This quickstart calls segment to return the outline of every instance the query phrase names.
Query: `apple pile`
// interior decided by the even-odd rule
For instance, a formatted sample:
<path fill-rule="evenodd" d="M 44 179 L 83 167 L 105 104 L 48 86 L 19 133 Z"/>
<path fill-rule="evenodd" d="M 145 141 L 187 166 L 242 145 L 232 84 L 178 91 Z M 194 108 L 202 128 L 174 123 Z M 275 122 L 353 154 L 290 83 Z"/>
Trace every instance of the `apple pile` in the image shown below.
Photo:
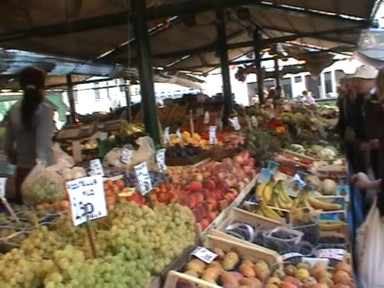
<path fill-rule="evenodd" d="M 282 269 L 276 270 L 272 276 L 266 282 L 266 288 L 327 288 L 331 287 L 336 288 L 349 288 L 356 287 L 353 278 L 351 265 L 345 262 L 338 263 L 333 271 L 329 271 L 324 263 L 318 263 L 313 266 L 306 262 L 302 262 L 295 265 L 289 265 Z"/>
<path fill-rule="evenodd" d="M 228 158 L 220 162 L 211 162 L 203 166 L 190 170 L 184 179 L 179 196 L 180 203 L 192 209 L 198 223 L 200 223 L 202 230 L 205 230 L 213 220 L 217 217 L 218 213 L 235 200 L 238 195 L 256 175 L 254 159 L 250 157 L 248 151 L 244 151 L 233 159 Z"/>

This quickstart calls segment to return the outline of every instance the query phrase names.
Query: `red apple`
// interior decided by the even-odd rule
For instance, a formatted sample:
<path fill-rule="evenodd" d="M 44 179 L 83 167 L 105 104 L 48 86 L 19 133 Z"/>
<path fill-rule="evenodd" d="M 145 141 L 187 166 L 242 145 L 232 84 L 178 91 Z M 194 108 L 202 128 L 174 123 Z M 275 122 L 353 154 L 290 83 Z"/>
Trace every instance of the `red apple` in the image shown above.
<path fill-rule="evenodd" d="M 195 181 L 193 181 L 189 184 L 188 189 L 189 187 L 189 191 L 194 192 L 198 192 L 202 190 L 203 188 L 203 186 L 201 182 Z"/>

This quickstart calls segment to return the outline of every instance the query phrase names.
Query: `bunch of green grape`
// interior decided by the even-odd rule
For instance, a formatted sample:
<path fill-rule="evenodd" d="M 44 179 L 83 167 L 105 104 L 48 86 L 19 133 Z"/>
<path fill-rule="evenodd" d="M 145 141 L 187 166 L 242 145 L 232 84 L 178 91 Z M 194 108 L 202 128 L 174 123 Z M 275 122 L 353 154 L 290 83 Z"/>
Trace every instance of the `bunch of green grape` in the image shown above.
<path fill-rule="evenodd" d="M 135 204 L 126 202 L 111 210 L 108 217 L 91 222 L 98 258 L 92 258 L 91 248 L 84 227 L 74 227 L 69 215 L 61 216 L 52 227 L 39 226 L 29 234 L 18 249 L 14 249 L 9 253 L 0 256 L 0 287 L 56 288 L 71 287 L 93 288 L 124 287 L 140 288 L 148 286 L 151 276 L 160 272 L 176 258 L 180 255 L 183 250 L 195 242 L 194 218 L 192 212 L 186 207 L 176 204 L 166 206 L 153 210 L 147 207 L 140 207 Z"/>

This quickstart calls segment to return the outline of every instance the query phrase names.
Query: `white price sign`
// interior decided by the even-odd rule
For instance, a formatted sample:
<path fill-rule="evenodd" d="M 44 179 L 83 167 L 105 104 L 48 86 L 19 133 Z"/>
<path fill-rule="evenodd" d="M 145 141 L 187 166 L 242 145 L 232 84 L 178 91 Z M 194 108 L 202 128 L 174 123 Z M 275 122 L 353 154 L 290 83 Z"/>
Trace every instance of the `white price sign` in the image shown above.
<path fill-rule="evenodd" d="M 235 131 L 239 131 L 241 128 L 238 117 L 234 117 L 228 120 L 232 123 L 231 124 L 235 130 Z"/>
<path fill-rule="evenodd" d="M 170 135 L 169 130 L 170 132 L 170 127 L 166 127 L 164 130 L 164 143 L 165 145 L 169 143 L 170 141 Z"/>
<path fill-rule="evenodd" d="M 145 195 L 153 189 L 149 173 L 148 167 L 145 161 L 144 163 L 139 164 L 134 167 L 135 174 L 138 181 L 138 188 L 142 195 Z"/>
<path fill-rule="evenodd" d="M 204 262 L 208 264 L 210 264 L 218 255 L 212 252 L 204 247 L 198 246 L 191 254 Z"/>
<path fill-rule="evenodd" d="M 0 198 L 5 198 L 6 188 L 7 178 L 1 177 L 0 178 Z"/>
<path fill-rule="evenodd" d="M 85 223 L 88 219 L 91 220 L 100 218 L 108 215 L 107 209 L 107 205 L 105 196 L 104 187 L 101 174 L 93 176 L 77 179 L 72 181 L 66 182 L 66 187 L 68 192 L 71 208 L 72 220 L 75 226 Z"/>
<path fill-rule="evenodd" d="M 216 136 L 217 127 L 215 126 L 210 126 L 209 129 L 209 141 L 211 145 L 213 145 L 217 144 L 217 134 Z"/>
<path fill-rule="evenodd" d="M 130 164 L 132 159 L 132 151 L 126 148 L 123 148 L 122 151 L 121 162 L 125 164 Z"/>
<path fill-rule="evenodd" d="M 90 161 L 90 173 L 92 176 L 97 175 L 99 175 L 104 176 L 104 172 L 100 159 L 95 159 Z"/>
<path fill-rule="evenodd" d="M 254 116 L 251 116 L 251 125 L 254 127 L 258 127 L 258 121 L 256 117 L 257 116 L 252 115 Z"/>
<path fill-rule="evenodd" d="M 204 114 L 204 124 L 208 124 L 210 121 L 210 116 L 209 111 L 206 111 Z"/>
<path fill-rule="evenodd" d="M 181 132 L 179 127 L 176 132 L 177 137 L 180 139 L 182 138 Z"/>
<path fill-rule="evenodd" d="M 156 159 L 157 165 L 158 167 L 160 172 L 163 173 L 165 172 L 167 168 L 165 162 L 165 154 L 166 150 L 165 149 L 161 149 L 156 152 Z"/>

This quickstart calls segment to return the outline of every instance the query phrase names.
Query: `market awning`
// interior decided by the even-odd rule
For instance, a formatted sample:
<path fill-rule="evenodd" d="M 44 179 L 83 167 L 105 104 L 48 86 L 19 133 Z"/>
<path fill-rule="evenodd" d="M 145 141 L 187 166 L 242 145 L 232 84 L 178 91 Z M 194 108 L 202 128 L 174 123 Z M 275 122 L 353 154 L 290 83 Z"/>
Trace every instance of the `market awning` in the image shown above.
<path fill-rule="evenodd" d="M 218 65 L 216 34 L 216 20 L 214 10 L 221 7 L 225 9 L 227 21 L 227 33 L 230 59 L 234 59 L 252 50 L 253 46 L 250 31 L 257 27 L 261 29 L 265 39 L 279 38 L 280 42 L 287 42 L 305 46 L 318 47 L 335 50 L 339 47 L 356 47 L 361 30 L 370 26 L 373 9 L 376 1 L 370 0 L 337 0 L 307 1 L 287 0 L 265 1 L 237 0 L 208 1 L 204 0 L 184 1 L 148 1 L 149 30 L 153 63 L 154 67 L 162 67 L 169 70 L 183 70 L 206 73 Z M 28 0 L 13 2 L 17 4 L 0 4 L 0 46 L 69 57 L 100 63 L 119 63 L 125 66 L 135 66 L 135 48 L 128 1 L 118 0 L 111 1 L 101 0 L 86 1 L 76 0 L 65 0 L 47 1 Z"/>

